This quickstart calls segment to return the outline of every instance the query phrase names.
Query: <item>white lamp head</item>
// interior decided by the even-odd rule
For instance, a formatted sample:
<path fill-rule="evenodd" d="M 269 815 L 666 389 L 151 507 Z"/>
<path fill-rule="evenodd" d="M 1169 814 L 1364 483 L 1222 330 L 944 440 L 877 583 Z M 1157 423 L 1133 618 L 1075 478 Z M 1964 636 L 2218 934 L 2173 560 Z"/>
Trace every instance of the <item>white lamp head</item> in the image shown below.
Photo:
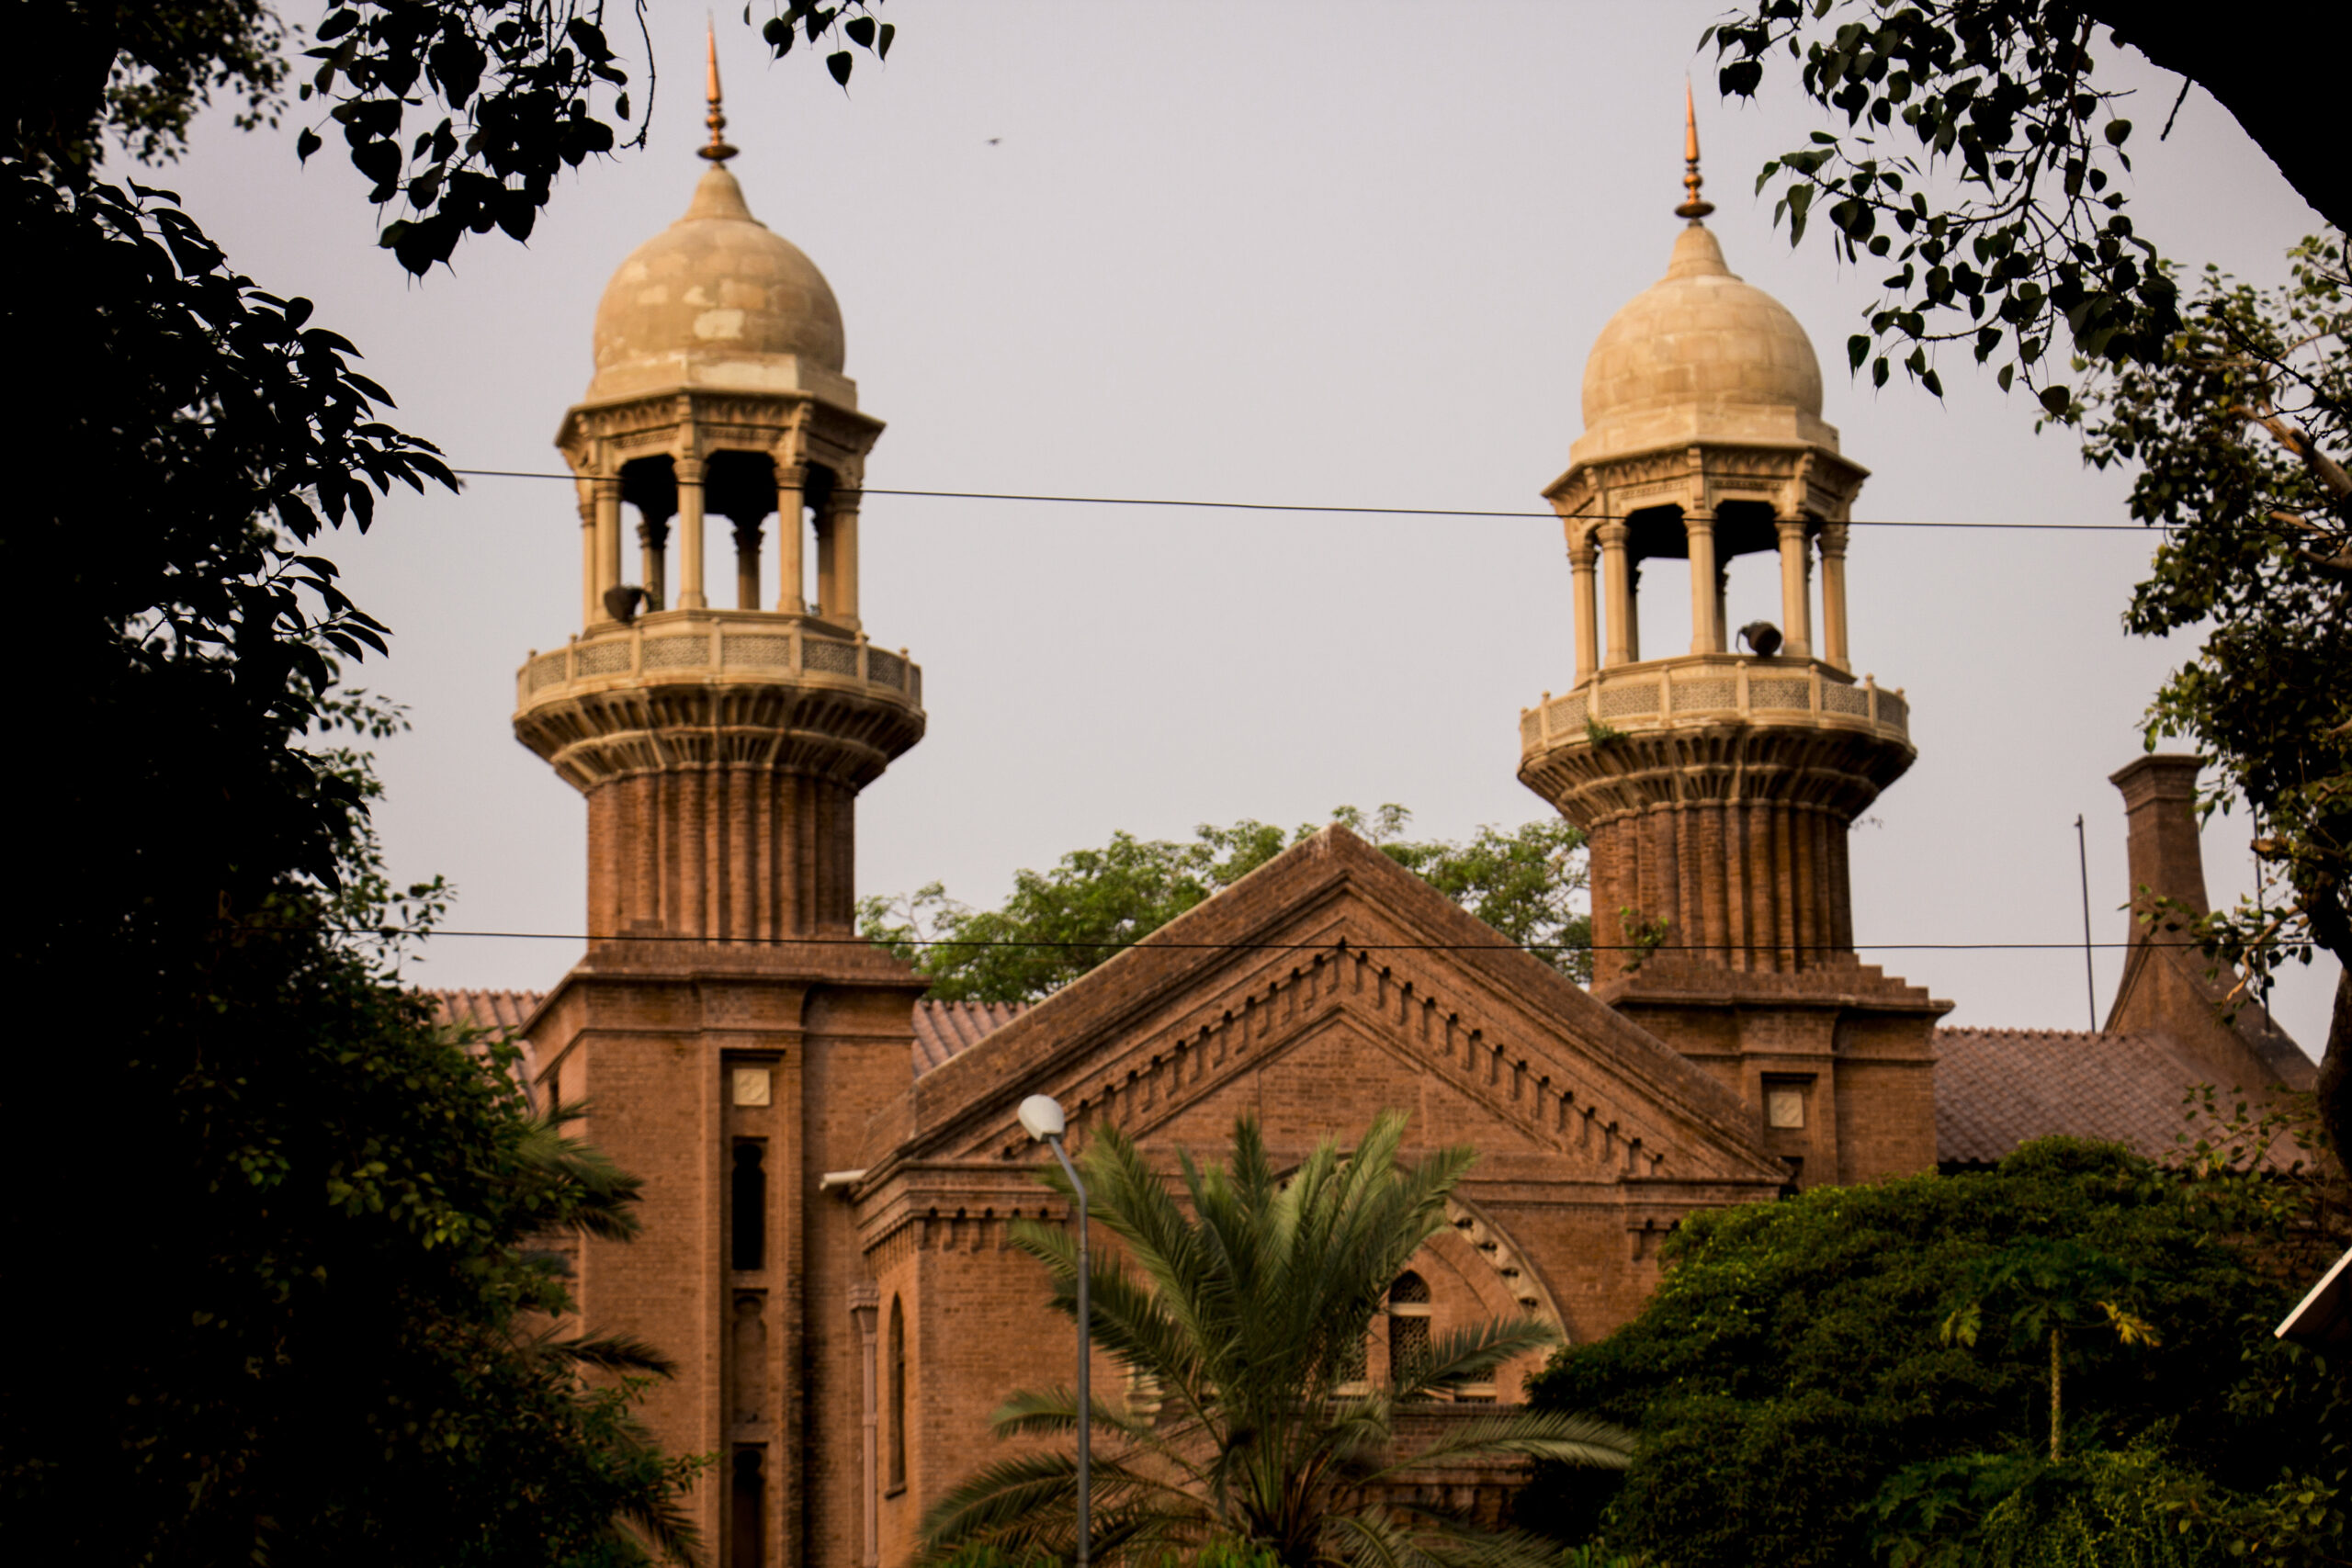
<path fill-rule="evenodd" d="M 1049 1096 L 1038 1094 L 1025 1098 L 1018 1109 L 1018 1121 L 1035 1142 L 1062 1137 L 1066 1125 L 1065 1115 L 1057 1101 Z"/>

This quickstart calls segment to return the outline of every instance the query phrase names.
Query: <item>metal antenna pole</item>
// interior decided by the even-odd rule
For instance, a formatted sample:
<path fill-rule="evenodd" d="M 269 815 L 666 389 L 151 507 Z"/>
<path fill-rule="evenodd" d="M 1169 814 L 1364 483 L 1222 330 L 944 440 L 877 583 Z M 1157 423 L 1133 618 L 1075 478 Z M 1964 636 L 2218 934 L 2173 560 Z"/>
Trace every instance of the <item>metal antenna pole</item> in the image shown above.
<path fill-rule="evenodd" d="M 2099 1028 L 2093 955 L 2092 926 L 2087 874 L 2086 838 L 2083 818 L 2079 813 L 2075 821 L 2078 840 L 2078 860 L 2080 868 L 2086 987 L 2090 1032 L 2097 1032 Z"/>
<path fill-rule="evenodd" d="M 1091 1465 L 1091 1389 L 1090 1267 L 1088 1258 L 1088 1193 L 1058 1135 L 1046 1140 L 1069 1179 L 1076 1197 L 1076 1246 L 1077 1266 L 1076 1313 L 1078 1338 L 1077 1395 L 1077 1523 L 1076 1568 L 1088 1568 L 1090 1559 Z"/>

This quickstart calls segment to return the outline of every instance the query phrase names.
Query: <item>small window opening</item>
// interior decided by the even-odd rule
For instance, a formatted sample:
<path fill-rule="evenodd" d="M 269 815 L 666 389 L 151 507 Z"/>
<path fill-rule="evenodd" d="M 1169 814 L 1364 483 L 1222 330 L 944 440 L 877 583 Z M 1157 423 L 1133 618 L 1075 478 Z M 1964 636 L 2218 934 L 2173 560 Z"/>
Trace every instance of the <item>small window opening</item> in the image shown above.
<path fill-rule="evenodd" d="M 906 1416 L 908 1404 L 904 1314 L 900 1299 L 893 1297 L 888 1329 L 888 1483 L 893 1490 L 903 1488 L 907 1481 Z"/>
<path fill-rule="evenodd" d="M 766 1561 L 764 1508 L 763 1454 L 758 1447 L 739 1448 L 734 1458 L 731 1492 L 731 1568 L 763 1568 Z"/>
<path fill-rule="evenodd" d="M 1399 1383 L 1419 1373 L 1428 1364 L 1430 1348 L 1430 1291 L 1419 1274 L 1407 1271 L 1393 1283 L 1388 1297 L 1390 1381 Z"/>
<path fill-rule="evenodd" d="M 763 1145 L 760 1141 L 748 1140 L 736 1143 L 731 1184 L 731 1267 L 738 1270 L 763 1269 L 766 1235 L 766 1182 L 763 1166 Z"/>

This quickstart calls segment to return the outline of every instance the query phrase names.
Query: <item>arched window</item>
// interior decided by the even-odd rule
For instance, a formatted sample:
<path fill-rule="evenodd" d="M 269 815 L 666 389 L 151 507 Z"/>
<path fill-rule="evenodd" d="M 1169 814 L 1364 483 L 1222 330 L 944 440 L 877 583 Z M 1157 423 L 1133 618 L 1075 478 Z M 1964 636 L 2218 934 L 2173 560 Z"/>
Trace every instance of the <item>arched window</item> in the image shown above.
<path fill-rule="evenodd" d="M 1430 1293 L 1428 1286 L 1419 1274 L 1408 1271 L 1396 1278 L 1388 1294 L 1388 1339 L 1391 1382 L 1402 1382 L 1428 1362 L 1430 1346 Z"/>
<path fill-rule="evenodd" d="M 738 1270 L 757 1270 L 763 1268 L 766 1234 L 766 1185 L 763 1166 L 763 1145 L 758 1140 L 744 1140 L 735 1144 L 731 1188 L 730 1267 Z"/>
<path fill-rule="evenodd" d="M 893 1296 L 888 1326 L 888 1483 L 893 1491 L 904 1487 L 907 1480 L 906 1414 L 908 1405 L 904 1314 L 900 1299 Z"/>

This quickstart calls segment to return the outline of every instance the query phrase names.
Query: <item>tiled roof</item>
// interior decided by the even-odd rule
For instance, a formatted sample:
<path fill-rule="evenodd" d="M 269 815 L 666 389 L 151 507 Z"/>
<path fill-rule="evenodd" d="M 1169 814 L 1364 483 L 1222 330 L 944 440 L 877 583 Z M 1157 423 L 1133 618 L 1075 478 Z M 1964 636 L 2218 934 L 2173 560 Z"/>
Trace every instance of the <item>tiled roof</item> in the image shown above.
<path fill-rule="evenodd" d="M 1024 1010 L 1022 1006 L 998 1003 L 922 1001 L 914 1008 L 912 1061 L 917 1077 L 967 1049 Z M 500 990 L 445 990 L 431 992 L 443 1022 L 469 1024 L 494 1031 L 518 1029 L 543 998 L 539 992 Z"/>
<path fill-rule="evenodd" d="M 488 1031 L 492 1038 L 503 1038 L 517 1031 L 541 1001 L 543 993 L 525 991 L 459 989 L 430 991 L 440 1022 L 452 1025 L 468 1025 Z M 522 1055 L 513 1063 L 513 1076 L 527 1098 L 532 1095 L 531 1086 L 537 1075 L 538 1065 L 529 1042 L 518 1040 Z"/>
<path fill-rule="evenodd" d="M 542 999 L 543 993 L 527 991 L 461 989 L 431 991 L 442 1022 L 510 1031 L 519 1028 Z"/>
<path fill-rule="evenodd" d="M 1010 1022 L 1026 1009 L 1017 1004 L 925 1000 L 917 1005 L 913 1016 L 915 1072 L 918 1077 L 978 1043 L 984 1037 Z"/>
<path fill-rule="evenodd" d="M 2030 1138 L 2063 1134 L 2122 1143 L 2147 1157 L 2166 1158 L 2178 1153 L 2177 1136 L 2186 1127 L 2183 1097 L 2192 1075 L 2152 1036 L 2059 1031 L 1939 1029 L 1934 1034 L 1938 1157 L 1941 1162 L 1986 1163 L 1996 1161 Z"/>

